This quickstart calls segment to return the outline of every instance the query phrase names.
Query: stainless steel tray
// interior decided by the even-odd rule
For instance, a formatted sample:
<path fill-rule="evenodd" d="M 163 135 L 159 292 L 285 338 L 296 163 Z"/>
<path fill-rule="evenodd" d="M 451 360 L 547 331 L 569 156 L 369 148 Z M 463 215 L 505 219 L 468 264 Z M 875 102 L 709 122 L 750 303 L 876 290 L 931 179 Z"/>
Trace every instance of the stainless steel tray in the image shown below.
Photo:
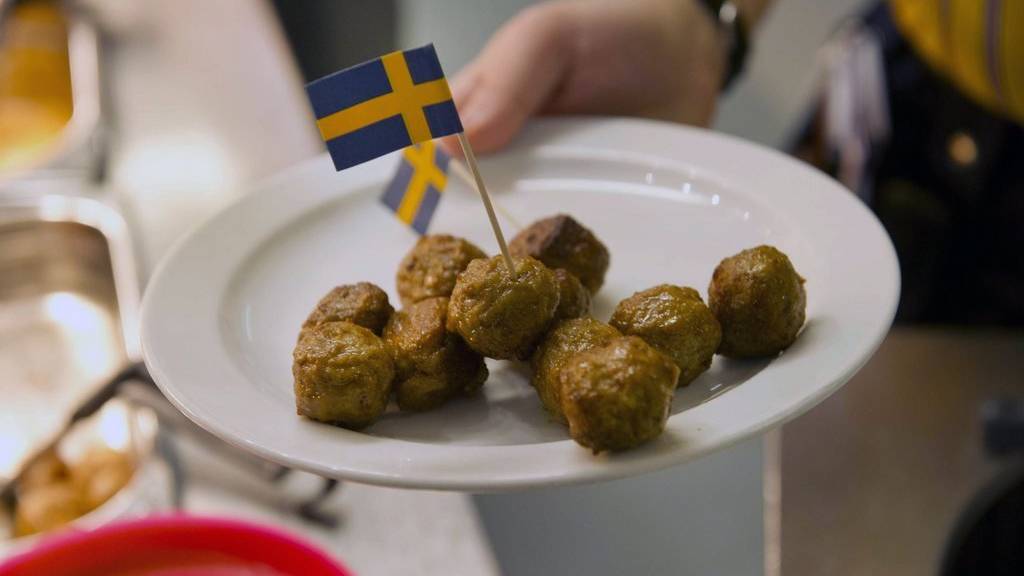
<path fill-rule="evenodd" d="M 140 358 L 137 334 L 138 287 L 126 224 L 117 211 L 98 200 L 82 197 L 44 195 L 19 199 L 0 200 L 0 397 L 5 398 L 0 413 L 0 479 L 7 478 L 32 449 L 48 441 L 60 428 L 75 406 L 123 366 Z"/>

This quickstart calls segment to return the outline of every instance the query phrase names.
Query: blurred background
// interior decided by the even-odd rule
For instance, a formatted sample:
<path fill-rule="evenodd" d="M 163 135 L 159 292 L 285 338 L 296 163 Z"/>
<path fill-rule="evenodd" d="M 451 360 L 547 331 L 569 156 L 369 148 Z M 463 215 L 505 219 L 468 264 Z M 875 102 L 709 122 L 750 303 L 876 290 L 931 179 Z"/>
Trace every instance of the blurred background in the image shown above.
<path fill-rule="evenodd" d="M 781 430 L 679 469 L 583 489 L 485 497 L 396 490 L 330 483 L 237 453 L 194 427 L 163 401 L 138 363 L 137 308 L 147 277 L 171 243 L 262 179 L 323 150 L 302 89 L 304 82 L 391 50 L 434 42 L 449 76 L 471 60 L 498 26 L 530 2 L 514 0 L 403 0 L 367 2 L 218 0 L 1 1 L 0 6 L 0 391 L 0 471 L 7 513 L 0 522 L 0 555 L 30 548 L 38 534 L 70 524 L 92 527 L 117 518 L 176 508 L 267 520 L 305 534 L 362 574 L 700 573 L 705 574 L 937 574 L 962 554 L 972 555 L 976 573 L 988 573 L 984 559 L 1000 558 L 983 545 L 1022 525 L 1015 404 L 999 400 L 1019 396 L 1024 365 L 1024 333 L 1004 322 L 922 322 L 904 316 L 870 363 L 843 390 Z M 815 159 L 803 146 L 828 82 L 832 52 L 853 18 L 875 4 L 857 0 L 778 0 L 761 27 L 746 72 L 722 99 L 713 128 Z M 83 422 L 11 485 L 27 454 L 41 451 L 73 415 Z M 98 389 L 117 399 L 71 414 Z"/>

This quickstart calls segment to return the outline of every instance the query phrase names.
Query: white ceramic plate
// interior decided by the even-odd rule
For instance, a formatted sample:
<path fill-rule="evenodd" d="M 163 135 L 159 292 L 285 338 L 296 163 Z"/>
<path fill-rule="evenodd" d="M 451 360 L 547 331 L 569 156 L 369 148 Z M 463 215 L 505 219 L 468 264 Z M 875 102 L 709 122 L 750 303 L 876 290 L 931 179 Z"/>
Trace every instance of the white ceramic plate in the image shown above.
<path fill-rule="evenodd" d="M 761 432 L 809 409 L 847 381 L 875 350 L 890 326 L 898 299 L 899 275 L 894 249 L 879 223 L 854 196 L 824 175 L 777 152 L 709 131 L 638 120 L 580 119 L 536 122 L 508 151 L 484 160 L 481 168 L 498 205 L 505 211 L 505 230 L 557 212 L 569 212 L 594 231 L 612 251 L 611 269 L 595 303 L 595 316 L 606 321 L 617 302 L 635 291 L 665 282 L 694 286 L 704 295 L 713 269 L 723 257 L 765 242 L 787 252 L 807 281 L 808 322 L 796 344 L 775 360 L 741 362 L 716 359 L 710 371 L 677 392 L 665 434 L 649 445 L 620 454 L 595 456 L 570 440 L 564 427 L 548 421 L 521 365 L 490 361 L 491 375 L 481 396 L 453 401 L 432 413 L 403 414 L 391 407 L 380 422 L 356 433 L 296 417 L 290 356 L 302 321 L 320 297 L 335 285 L 369 280 L 387 289 L 395 303 L 394 275 L 398 262 L 416 240 L 377 200 L 397 161 L 395 154 L 337 174 L 323 155 L 276 177 L 202 226 L 167 257 L 151 280 L 144 300 L 142 336 L 148 368 L 168 398 L 191 419 L 226 441 L 283 464 L 342 479 L 401 487 L 492 491 L 621 477 L 677 464 Z M 480 202 L 468 186 L 452 179 L 430 229 L 465 236 L 493 254 L 497 250 Z"/>

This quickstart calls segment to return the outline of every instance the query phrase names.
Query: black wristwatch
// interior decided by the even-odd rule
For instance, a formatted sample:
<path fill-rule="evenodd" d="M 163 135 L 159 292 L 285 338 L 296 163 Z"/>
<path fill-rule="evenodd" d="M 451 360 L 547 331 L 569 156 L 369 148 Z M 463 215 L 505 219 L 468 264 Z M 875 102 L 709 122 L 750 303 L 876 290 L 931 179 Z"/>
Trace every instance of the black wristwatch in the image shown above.
<path fill-rule="evenodd" d="M 727 66 L 722 85 L 722 91 L 726 90 L 740 73 L 744 67 L 749 47 L 746 25 L 735 3 L 730 0 L 701 0 L 702 4 L 710 11 L 712 17 L 718 25 L 728 36 L 728 49 Z"/>

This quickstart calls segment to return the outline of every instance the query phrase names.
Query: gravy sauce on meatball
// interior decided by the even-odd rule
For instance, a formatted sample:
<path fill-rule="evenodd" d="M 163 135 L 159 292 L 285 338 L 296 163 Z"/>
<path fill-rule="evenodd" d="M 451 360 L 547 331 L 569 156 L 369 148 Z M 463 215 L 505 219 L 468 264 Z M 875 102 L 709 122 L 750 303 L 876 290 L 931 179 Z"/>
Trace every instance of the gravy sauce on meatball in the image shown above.
<path fill-rule="evenodd" d="M 448 329 L 459 334 L 478 354 L 497 359 L 527 359 L 552 321 L 559 301 L 559 288 L 555 275 L 539 261 L 529 257 L 515 258 L 515 273 L 510 272 L 501 256 L 485 260 L 474 260 L 458 278 L 448 308 Z"/>
<path fill-rule="evenodd" d="M 593 294 L 597 292 L 603 284 L 605 276 L 610 264 L 610 253 L 603 243 L 588 229 L 568 215 L 560 214 L 535 222 L 515 236 L 509 244 L 509 249 L 513 256 L 531 256 L 553 269 L 561 268 L 576 276 L 585 287 Z"/>
<path fill-rule="evenodd" d="M 418 411 L 436 408 L 455 395 L 473 393 L 483 385 L 489 374 L 483 358 L 471 350 L 459 336 L 446 331 L 448 298 L 438 297 L 421 301 L 394 314 L 384 331 L 384 340 L 391 347 L 396 367 L 395 397 L 399 408 L 404 411 Z"/>
<path fill-rule="evenodd" d="M 441 296 L 446 297 L 450 296 L 455 286 L 457 275 L 465 269 L 473 259 L 487 258 L 486 254 L 476 246 L 465 239 L 445 234 L 423 236 L 403 259 L 399 266 L 396 278 L 398 292 L 403 305 L 407 306 L 424 299 Z"/>

